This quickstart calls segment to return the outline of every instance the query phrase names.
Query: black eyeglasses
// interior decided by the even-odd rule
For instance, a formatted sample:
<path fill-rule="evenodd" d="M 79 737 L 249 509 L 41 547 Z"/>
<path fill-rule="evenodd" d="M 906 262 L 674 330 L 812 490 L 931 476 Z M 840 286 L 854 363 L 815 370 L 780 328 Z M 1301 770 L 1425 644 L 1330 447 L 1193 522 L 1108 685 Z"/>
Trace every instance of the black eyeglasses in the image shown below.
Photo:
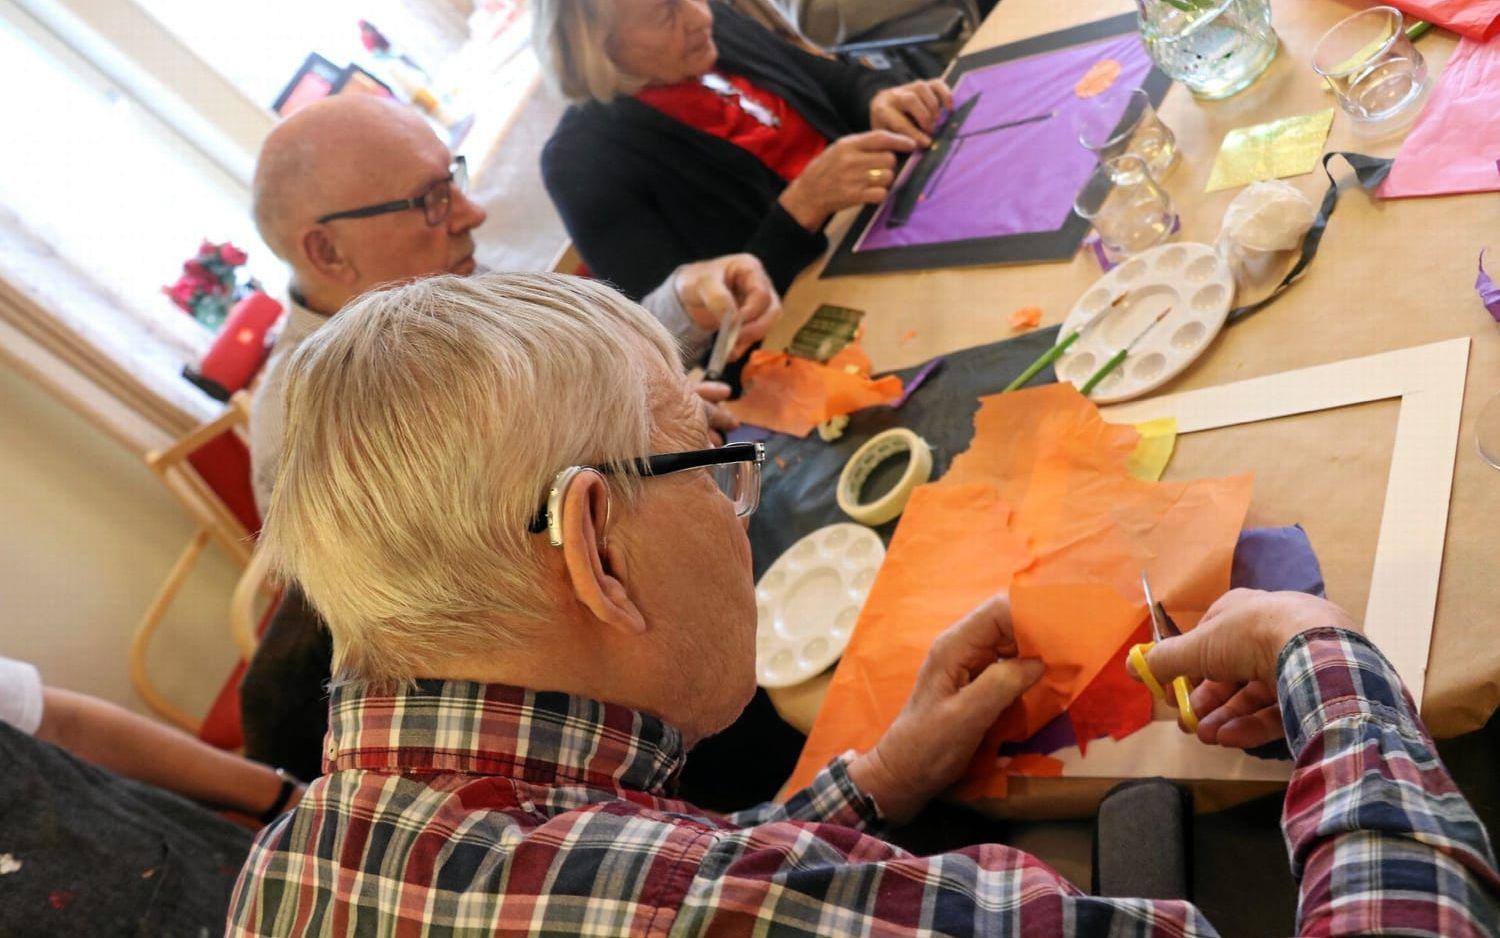
<path fill-rule="evenodd" d="M 415 198 L 392 201 L 324 215 L 314 220 L 320 224 L 335 220 L 365 218 L 420 208 L 429 227 L 434 227 L 444 222 L 451 213 L 454 187 L 460 192 L 466 191 L 468 179 L 465 157 L 457 156 L 450 165 L 448 176 L 435 182 Z"/>
<path fill-rule="evenodd" d="M 653 477 L 708 467 L 720 491 L 733 503 L 737 517 L 746 518 L 753 514 L 759 503 L 762 464 L 765 458 L 764 444 L 759 442 L 740 442 L 714 448 L 648 456 L 633 461 L 633 469 L 643 477 Z M 590 470 L 609 475 L 613 470 L 607 466 L 570 466 L 556 474 L 545 503 L 527 526 L 531 533 L 549 532 L 553 546 L 561 546 L 561 499 L 572 477 L 582 471 Z"/>

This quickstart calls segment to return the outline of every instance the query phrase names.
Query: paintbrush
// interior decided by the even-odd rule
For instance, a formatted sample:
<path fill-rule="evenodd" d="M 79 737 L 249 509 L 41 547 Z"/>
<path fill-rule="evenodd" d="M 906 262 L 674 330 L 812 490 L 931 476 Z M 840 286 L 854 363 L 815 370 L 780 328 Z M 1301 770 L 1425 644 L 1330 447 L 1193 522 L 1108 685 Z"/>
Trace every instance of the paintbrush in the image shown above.
<path fill-rule="evenodd" d="M 1019 389 L 1052 363 L 1089 329 L 1108 314 L 1118 308 L 1120 304 L 1130 296 L 1130 291 L 1126 291 L 1117 297 L 1103 309 L 1091 317 L 1076 330 L 1063 337 L 1053 346 L 1036 359 L 1015 379 L 1003 389 L 1001 394 Z"/>
<path fill-rule="evenodd" d="M 740 322 L 735 309 L 731 306 L 722 313 L 719 327 L 704 375 L 706 380 L 719 380 L 727 365 L 729 356 L 740 331 Z"/>
<path fill-rule="evenodd" d="M 1109 359 L 1093 374 L 1079 390 L 1086 397 L 1095 387 L 1127 358 L 1131 350 L 1141 341 L 1164 319 L 1174 310 L 1169 307 L 1160 313 L 1139 333 Z"/>

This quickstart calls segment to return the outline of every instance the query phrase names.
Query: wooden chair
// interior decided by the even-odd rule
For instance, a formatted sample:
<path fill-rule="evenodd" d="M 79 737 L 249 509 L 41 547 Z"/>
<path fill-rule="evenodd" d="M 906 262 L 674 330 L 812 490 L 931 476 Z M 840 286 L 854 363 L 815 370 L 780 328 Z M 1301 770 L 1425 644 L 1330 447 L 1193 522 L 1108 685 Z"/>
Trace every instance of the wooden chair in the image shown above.
<path fill-rule="evenodd" d="M 580 254 L 572 240 L 567 240 L 552 261 L 548 270 L 553 273 L 586 276 L 587 271 Z"/>
<path fill-rule="evenodd" d="M 146 462 L 198 526 L 178 557 L 135 630 L 128 654 L 131 681 L 147 706 L 164 719 L 191 732 L 198 732 L 202 722 L 166 698 L 151 679 L 147 667 L 147 648 L 165 614 L 210 542 L 217 544 L 234 563 L 245 570 L 235 594 L 235 609 L 253 621 L 256 595 L 272 595 L 265 582 L 265 566 L 253 563 L 253 547 L 260 525 L 250 488 L 250 462 L 245 430 L 249 417 L 249 396 L 244 391 L 234 395 L 221 415 L 189 432 L 170 447 L 147 455 Z M 254 651 L 254 632 L 232 616 L 233 635 L 243 657 Z"/>

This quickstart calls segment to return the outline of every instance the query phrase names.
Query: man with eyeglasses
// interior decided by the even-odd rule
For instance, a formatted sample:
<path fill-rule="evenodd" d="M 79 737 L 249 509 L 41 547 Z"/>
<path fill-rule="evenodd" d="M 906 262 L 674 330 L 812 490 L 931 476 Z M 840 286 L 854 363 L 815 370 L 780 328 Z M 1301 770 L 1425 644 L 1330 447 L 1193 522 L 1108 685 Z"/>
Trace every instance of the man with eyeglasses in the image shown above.
<path fill-rule="evenodd" d="M 262 511 L 268 505 L 281 434 L 282 363 L 302 340 L 357 296 L 381 285 L 442 273 L 471 274 L 477 269 L 473 231 L 485 222 L 486 212 L 466 194 L 467 168 L 462 157 L 455 158 L 420 117 L 391 101 L 366 96 L 336 96 L 302 109 L 272 130 L 259 155 L 254 183 L 254 216 L 266 244 L 293 269 L 292 306 L 256 396 L 251 425 L 255 496 Z M 742 323 L 732 356 L 737 357 L 763 337 L 780 314 L 780 302 L 760 262 L 750 255 L 735 255 L 684 265 L 641 302 L 664 323 L 680 344 L 686 363 L 701 358 L 727 310 L 735 310 Z M 700 390 L 706 401 L 716 404 L 728 394 L 723 386 L 707 382 Z M 715 419 L 732 428 L 730 416 L 713 409 Z"/>
<path fill-rule="evenodd" d="M 333 632 L 335 676 L 325 776 L 311 784 L 298 806 L 260 832 L 231 898 L 227 935 L 1135 935 L 1161 938 L 1217 934 L 1199 909 L 1185 900 L 1088 896 L 1035 857 L 997 842 L 921 857 L 881 839 L 883 825 L 908 819 L 962 775 L 994 720 L 1043 674 L 1043 662 L 1021 658 L 1005 597 L 991 598 L 935 639 L 903 710 L 871 750 L 841 755 L 789 798 L 724 816 L 675 797 L 676 783 L 695 744 L 733 721 L 755 689 L 756 599 L 744 520 L 756 508 L 762 451 L 756 443 L 714 447 L 667 332 L 639 307 L 598 283 L 546 275 L 432 278 L 368 295 L 301 346 L 289 366 L 287 445 L 262 543 L 277 568 L 301 582 Z M 1254 746 L 1284 734 L 1297 760 L 1283 815 L 1289 854 L 1301 886 L 1296 934 L 1494 935 L 1500 877 L 1482 825 L 1449 778 L 1394 671 L 1338 607 L 1309 595 L 1238 590 L 1220 599 L 1191 633 L 1157 642 L 1146 658 L 1154 676 L 1204 679 L 1192 695 L 1204 744 Z"/>
<path fill-rule="evenodd" d="M 298 111 L 271 131 L 258 158 L 254 184 L 254 218 L 267 245 L 293 269 L 291 307 L 255 397 L 250 428 L 254 489 L 261 511 L 268 509 L 283 438 L 283 396 L 289 359 L 298 347 L 355 298 L 378 286 L 445 273 L 469 275 L 476 271 L 474 233 L 487 215 L 465 192 L 466 170 L 419 116 L 393 102 L 365 96 L 335 96 Z M 247 753 L 308 780 L 321 773 L 321 741 L 327 726 L 328 636 L 293 584 L 262 640 L 242 684 L 241 701 Z M 672 333 L 686 363 L 700 358 L 725 310 L 734 310 L 741 321 L 734 357 L 762 338 L 780 314 L 780 302 L 760 262 L 748 254 L 686 264 L 642 302 Z M 794 761 L 802 736 L 781 721 L 763 694 L 732 737 L 715 741 L 695 771 L 708 776 L 727 799 L 752 803 L 773 789 L 775 770 Z M 729 394 L 725 384 L 703 382 L 697 390 L 719 431 L 734 427 L 733 417 L 713 406 Z M 747 768 L 751 748 L 773 755 L 764 769 Z"/>

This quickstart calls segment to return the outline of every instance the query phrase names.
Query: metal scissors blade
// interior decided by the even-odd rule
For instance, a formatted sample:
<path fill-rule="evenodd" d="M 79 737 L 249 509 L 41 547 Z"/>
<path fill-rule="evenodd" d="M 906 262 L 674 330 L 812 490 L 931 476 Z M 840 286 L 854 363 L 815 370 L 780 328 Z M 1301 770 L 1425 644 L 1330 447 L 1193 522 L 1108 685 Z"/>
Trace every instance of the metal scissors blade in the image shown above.
<path fill-rule="evenodd" d="M 1147 574 L 1144 570 L 1141 575 L 1141 584 L 1149 609 L 1151 620 L 1153 641 L 1159 642 L 1167 638 L 1174 637 L 1182 634 L 1161 603 L 1156 600 L 1150 586 Z"/>

